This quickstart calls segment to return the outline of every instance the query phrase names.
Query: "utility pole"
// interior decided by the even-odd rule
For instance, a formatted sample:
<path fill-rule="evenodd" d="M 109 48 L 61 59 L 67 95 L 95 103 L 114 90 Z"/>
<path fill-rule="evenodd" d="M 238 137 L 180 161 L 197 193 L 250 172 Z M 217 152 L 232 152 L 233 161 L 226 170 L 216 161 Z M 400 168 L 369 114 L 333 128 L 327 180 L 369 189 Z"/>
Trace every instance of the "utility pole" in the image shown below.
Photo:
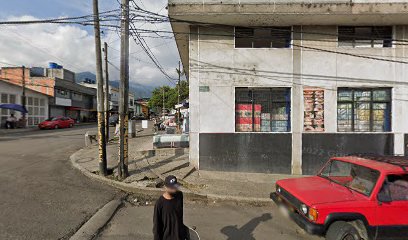
<path fill-rule="evenodd" d="M 120 83 L 119 116 L 119 125 L 120 129 L 119 144 L 119 165 L 118 170 L 119 176 L 123 179 L 128 176 L 128 106 L 129 102 L 128 98 L 129 94 L 129 32 L 129 0 L 122 0 L 121 3 L 122 12 L 121 21 L 121 52 L 120 75 Z"/>
<path fill-rule="evenodd" d="M 177 103 L 179 106 L 180 102 L 180 85 L 181 73 L 180 60 L 179 62 L 178 73 L 178 77 L 177 94 L 178 98 Z M 180 128 L 180 106 L 177 110 L 177 127 L 179 131 Z"/>
<path fill-rule="evenodd" d="M 23 64 L 22 69 L 22 99 L 21 99 L 22 101 L 22 105 L 25 109 L 26 107 L 26 89 L 25 72 L 25 67 Z M 24 111 L 23 114 L 24 128 L 26 125 L 26 114 Z"/>
<path fill-rule="evenodd" d="M 105 69 L 105 131 L 106 139 L 107 143 L 109 140 L 109 111 L 110 107 L 109 102 L 109 80 L 108 61 L 108 45 L 105 41 L 104 43 L 104 51 Z"/>
<path fill-rule="evenodd" d="M 98 0 L 93 0 L 94 27 L 95 42 L 96 64 L 97 95 L 98 132 L 99 157 L 99 166 L 100 174 L 106 176 L 107 174 L 106 146 L 105 131 L 104 105 L 103 79 L 102 74 L 103 76 L 102 63 L 101 49 L 100 30 L 99 19 Z"/>
<path fill-rule="evenodd" d="M 165 89 L 163 85 L 162 89 L 163 87 L 163 102 L 162 115 L 164 115 L 165 105 Z"/>

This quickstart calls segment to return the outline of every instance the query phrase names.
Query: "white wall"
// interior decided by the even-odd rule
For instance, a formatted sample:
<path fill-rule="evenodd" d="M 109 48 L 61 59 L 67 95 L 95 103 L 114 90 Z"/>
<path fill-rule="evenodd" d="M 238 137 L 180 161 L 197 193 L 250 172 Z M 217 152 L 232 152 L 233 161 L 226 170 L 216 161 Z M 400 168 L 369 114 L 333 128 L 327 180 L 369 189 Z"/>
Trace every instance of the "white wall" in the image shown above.
<path fill-rule="evenodd" d="M 0 98 L 2 93 L 15 95 L 16 97 L 16 104 L 22 104 L 21 100 L 22 94 L 22 88 L 18 86 L 6 83 L 7 82 L 1 81 L 0 82 Z M 28 98 L 30 97 L 35 98 L 42 99 L 45 103 L 44 115 L 40 114 L 37 114 L 36 117 L 38 117 L 42 119 L 44 119 L 48 118 L 49 106 L 48 98 L 47 96 L 33 91 L 28 89 L 26 89 L 26 96 L 27 110 L 29 110 Z M 21 118 L 22 116 L 21 112 L 14 111 L 14 113 L 17 119 Z M 27 119 L 33 115 L 27 113 L 26 117 Z M 2 114 L 2 118 L 6 117 Z M 37 125 L 35 124 L 29 124 L 32 125 Z"/>
<path fill-rule="evenodd" d="M 313 50 L 301 47 L 299 55 L 294 54 L 293 48 L 281 49 L 234 49 L 234 37 L 228 37 L 234 34 L 234 28 L 214 27 L 200 27 L 196 29 L 192 28 L 192 32 L 197 31 L 200 35 L 190 34 L 189 58 L 190 62 L 190 124 L 191 128 L 190 157 L 198 166 L 198 133 L 235 133 L 235 87 L 279 87 L 283 86 L 292 87 L 292 94 L 295 86 L 305 86 L 320 87 L 325 89 L 325 133 L 337 132 L 337 87 L 393 87 L 392 116 L 392 131 L 395 135 L 395 153 L 403 153 L 403 133 L 408 133 L 408 79 L 406 78 L 407 64 L 395 63 L 361 58 Z M 299 28 L 304 32 L 300 41 L 301 46 L 322 48 L 331 51 L 343 52 L 371 57 L 408 61 L 408 54 L 407 47 L 400 45 L 389 48 L 359 48 L 337 47 L 337 26 L 304 26 Z M 301 89 L 292 98 L 292 114 L 296 111 L 298 115 L 303 115 L 303 97 Z M 408 40 L 408 26 L 395 27 L 395 38 Z M 303 116 L 295 118 L 292 116 L 292 126 L 298 125 L 303 126 Z M 312 31 L 330 33 L 334 35 L 319 35 L 307 33 Z M 199 86 L 209 86 L 209 92 L 199 92 Z M 301 75 L 300 79 L 294 79 L 291 74 L 299 70 Z M 294 69 L 294 57 L 300 58 L 296 60 L 300 63 L 299 69 Z M 300 82 L 294 86 L 295 80 Z"/>

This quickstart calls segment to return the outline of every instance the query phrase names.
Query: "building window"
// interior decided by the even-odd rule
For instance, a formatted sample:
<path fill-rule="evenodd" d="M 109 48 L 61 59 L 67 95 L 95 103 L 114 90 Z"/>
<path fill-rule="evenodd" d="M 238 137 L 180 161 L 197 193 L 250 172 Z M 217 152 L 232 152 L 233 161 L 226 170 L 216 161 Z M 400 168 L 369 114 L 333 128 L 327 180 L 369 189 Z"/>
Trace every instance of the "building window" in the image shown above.
<path fill-rule="evenodd" d="M 343 47 L 341 46 L 350 47 L 392 47 L 392 26 L 370 27 L 360 27 L 342 26 L 338 26 L 338 46 Z"/>
<path fill-rule="evenodd" d="M 365 89 L 358 89 L 340 88 L 338 91 L 337 115 L 338 129 L 339 132 L 387 132 L 391 131 L 391 88 Z"/>
<path fill-rule="evenodd" d="M 290 132 L 290 114 L 291 104 L 290 88 L 236 88 L 235 96 L 236 100 L 235 109 L 236 114 L 235 123 L 236 132 Z"/>
<path fill-rule="evenodd" d="M 2 93 L 0 95 L 1 95 L 0 100 L 0 104 L 15 103 L 16 103 L 16 95 L 12 94 Z M 2 108 L 0 110 L 0 123 L 1 125 L 5 123 L 6 119 L 13 113 L 14 115 L 14 111 L 12 110 L 10 110 Z"/>
<path fill-rule="evenodd" d="M 235 27 L 235 47 L 238 48 L 290 48 L 291 46 L 292 35 L 292 31 L 291 27 L 285 27 L 263 28 L 251 28 Z"/>
<path fill-rule="evenodd" d="M 45 99 L 41 98 L 32 97 L 28 97 L 27 105 L 26 107 L 28 111 L 28 124 L 29 126 L 36 125 L 41 122 L 45 120 L 47 116 L 46 109 Z"/>

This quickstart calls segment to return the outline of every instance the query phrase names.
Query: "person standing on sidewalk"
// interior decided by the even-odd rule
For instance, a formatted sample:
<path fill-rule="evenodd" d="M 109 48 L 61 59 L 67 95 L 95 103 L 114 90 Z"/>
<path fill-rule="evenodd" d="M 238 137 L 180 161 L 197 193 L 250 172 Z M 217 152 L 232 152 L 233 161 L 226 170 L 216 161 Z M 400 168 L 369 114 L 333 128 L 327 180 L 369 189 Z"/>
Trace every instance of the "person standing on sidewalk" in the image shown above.
<path fill-rule="evenodd" d="M 189 232 L 183 221 L 183 195 L 181 191 L 179 191 L 179 186 L 176 176 L 170 175 L 165 178 L 164 184 L 165 186 L 165 191 L 156 202 L 154 210 L 153 223 L 153 228 L 154 240 L 189 240 Z"/>

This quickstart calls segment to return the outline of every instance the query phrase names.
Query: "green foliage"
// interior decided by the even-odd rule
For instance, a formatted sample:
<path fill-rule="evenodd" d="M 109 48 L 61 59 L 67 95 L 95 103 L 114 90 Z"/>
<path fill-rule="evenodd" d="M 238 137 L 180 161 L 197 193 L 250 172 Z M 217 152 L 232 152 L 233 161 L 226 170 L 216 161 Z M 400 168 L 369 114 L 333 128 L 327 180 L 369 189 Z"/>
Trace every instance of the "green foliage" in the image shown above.
<path fill-rule="evenodd" d="M 177 86 L 176 86 L 172 88 L 168 86 L 164 86 L 156 88 L 153 90 L 152 95 L 149 102 L 149 108 L 162 108 L 163 106 L 163 95 L 164 95 L 164 105 L 166 109 L 172 109 L 178 102 L 178 83 Z M 189 89 L 188 82 L 186 81 L 180 81 L 180 98 L 180 102 L 188 98 L 189 94 Z M 164 94 L 163 94 L 163 90 L 164 90 Z"/>

